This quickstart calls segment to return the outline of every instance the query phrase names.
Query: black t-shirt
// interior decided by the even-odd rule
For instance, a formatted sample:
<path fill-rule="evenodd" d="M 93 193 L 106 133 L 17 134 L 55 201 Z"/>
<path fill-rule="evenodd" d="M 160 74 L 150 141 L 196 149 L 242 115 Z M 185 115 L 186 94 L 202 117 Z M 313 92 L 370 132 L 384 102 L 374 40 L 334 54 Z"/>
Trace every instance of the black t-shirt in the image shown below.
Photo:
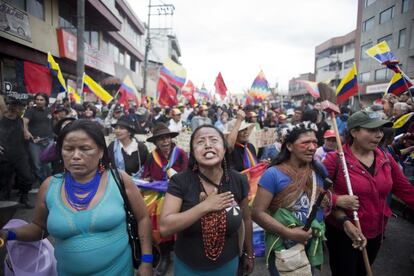
<path fill-rule="evenodd" d="M 4 149 L 4 154 L 2 159 L 0 156 L 0 159 L 11 160 L 15 160 L 21 158 L 21 156 L 26 154 L 25 147 L 25 142 L 23 128 L 23 122 L 21 118 L 18 118 L 14 120 L 6 118 L 4 115 L 0 122 L 0 144 Z"/>
<path fill-rule="evenodd" d="M 52 116 L 49 108 L 43 109 L 33 107 L 25 111 L 24 117 L 29 120 L 28 128 L 33 137 L 41 137 L 39 138 L 53 137 L 52 123 Z"/>
<path fill-rule="evenodd" d="M 366 166 L 364 163 L 360 162 L 363 167 L 364 167 L 373 177 L 375 172 L 376 158 L 374 154 L 374 159 L 370 167 Z"/>
<path fill-rule="evenodd" d="M 244 159 L 244 147 L 239 146 L 236 144 L 231 154 L 232 168 L 240 172 L 246 169 L 248 169 L 244 167 L 243 157 Z M 247 143 L 247 146 L 255 157 L 257 157 L 255 148 L 252 143 Z"/>
<path fill-rule="evenodd" d="M 219 192 L 231 191 L 234 195 L 235 203 L 233 207 L 227 209 L 227 215 L 226 236 L 223 251 L 216 261 L 211 260 L 205 256 L 204 247 L 202 236 L 201 224 L 201 220 L 199 220 L 189 227 L 183 230 L 177 234 L 177 239 L 175 243 L 175 254 L 179 259 L 192 268 L 200 270 L 211 270 L 219 267 L 231 260 L 239 254 L 238 237 L 238 230 L 242 222 L 242 214 L 239 206 L 242 200 L 246 198 L 248 194 L 249 188 L 246 176 L 243 175 L 231 169 L 229 176 L 229 183 L 224 183 Z M 181 212 L 187 211 L 200 203 L 200 194 L 202 190 L 199 178 L 196 173 L 190 170 L 187 170 L 173 176 L 169 183 L 167 193 L 173 195 L 182 199 Z"/>
<path fill-rule="evenodd" d="M 125 172 L 130 175 L 131 175 L 138 172 L 140 168 L 140 166 L 144 166 L 148 156 L 148 150 L 144 143 L 140 142 L 137 142 L 138 144 L 138 151 L 133 151 L 131 155 L 129 155 L 125 152 L 123 148 L 121 148 L 122 154 L 124 159 L 125 167 Z M 111 161 L 111 163 L 115 165 L 114 150 L 114 142 L 113 143 L 112 141 L 108 147 L 109 156 Z M 138 152 L 139 150 L 139 159 L 138 156 Z M 141 163 L 138 162 L 140 161 Z"/>

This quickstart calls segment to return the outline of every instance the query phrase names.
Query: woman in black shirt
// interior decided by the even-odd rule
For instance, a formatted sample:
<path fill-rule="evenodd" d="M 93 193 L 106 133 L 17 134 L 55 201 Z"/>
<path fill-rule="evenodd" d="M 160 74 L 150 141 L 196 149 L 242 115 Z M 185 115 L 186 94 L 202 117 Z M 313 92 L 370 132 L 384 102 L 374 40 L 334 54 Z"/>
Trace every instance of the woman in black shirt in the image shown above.
<path fill-rule="evenodd" d="M 177 239 L 175 245 L 175 275 L 236 275 L 242 245 L 244 242 L 244 260 L 246 272 L 250 273 L 253 269 L 252 224 L 247 197 L 249 188 L 246 177 L 233 170 L 229 170 L 227 165 L 228 161 L 227 145 L 223 135 L 216 127 L 209 125 L 203 125 L 196 129 L 191 136 L 190 147 L 189 169 L 172 177 L 169 184 L 160 218 L 160 229 L 161 235 L 166 236 L 177 233 Z M 244 238 L 241 230 L 244 226 L 245 232 Z"/>
<path fill-rule="evenodd" d="M 135 127 L 133 122 L 124 116 L 119 118 L 116 124 L 113 125 L 115 131 L 114 132 L 116 137 L 115 141 L 111 142 L 108 148 L 111 161 L 117 168 L 123 170 L 128 174 L 134 177 L 139 178 L 141 173 L 143 172 L 143 166 L 147 158 L 148 154 L 148 150 L 144 143 L 140 142 L 134 137 L 135 131 Z"/>

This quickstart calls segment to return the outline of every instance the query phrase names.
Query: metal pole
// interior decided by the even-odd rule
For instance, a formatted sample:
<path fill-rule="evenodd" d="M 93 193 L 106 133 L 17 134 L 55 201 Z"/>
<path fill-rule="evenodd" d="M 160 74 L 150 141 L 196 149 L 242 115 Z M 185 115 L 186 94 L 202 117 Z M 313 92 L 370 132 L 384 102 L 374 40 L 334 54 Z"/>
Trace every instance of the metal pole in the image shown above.
<path fill-rule="evenodd" d="M 77 91 L 80 96 L 81 94 L 81 102 L 84 102 L 83 84 L 84 66 L 84 40 L 85 18 L 85 0 L 77 0 L 77 61 L 76 65 L 77 79 Z"/>
<path fill-rule="evenodd" d="M 143 96 L 146 96 L 147 92 L 147 76 L 148 62 L 148 58 L 151 40 L 150 42 L 150 28 L 151 8 L 151 0 L 149 0 L 148 9 L 147 29 L 147 34 L 145 48 L 144 64 L 143 85 Z"/>

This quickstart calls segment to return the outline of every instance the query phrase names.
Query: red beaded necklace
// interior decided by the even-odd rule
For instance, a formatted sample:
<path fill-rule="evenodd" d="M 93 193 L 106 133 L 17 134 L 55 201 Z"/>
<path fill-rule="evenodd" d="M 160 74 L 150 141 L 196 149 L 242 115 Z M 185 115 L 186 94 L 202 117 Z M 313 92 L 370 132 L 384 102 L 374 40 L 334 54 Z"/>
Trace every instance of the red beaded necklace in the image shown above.
<path fill-rule="evenodd" d="M 219 211 L 213 212 L 207 214 L 201 218 L 201 222 L 202 236 L 204 248 L 204 252 L 206 257 L 214 261 L 218 259 L 222 252 L 224 247 L 227 221 L 226 220 L 227 217 L 225 209 Z M 220 185 L 215 184 L 215 183 L 199 172 L 200 181 L 199 181 L 202 191 L 200 194 L 200 201 L 204 200 L 208 195 L 204 188 L 203 184 L 201 183 L 201 179 L 213 185 L 217 188 L 220 194 L 221 181 Z"/>

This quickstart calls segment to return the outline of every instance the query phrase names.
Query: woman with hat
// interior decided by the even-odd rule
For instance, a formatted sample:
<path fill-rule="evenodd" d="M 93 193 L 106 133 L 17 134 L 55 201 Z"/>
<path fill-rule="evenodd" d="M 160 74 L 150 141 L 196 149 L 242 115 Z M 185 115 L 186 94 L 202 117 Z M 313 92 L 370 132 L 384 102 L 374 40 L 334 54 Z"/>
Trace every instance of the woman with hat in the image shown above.
<path fill-rule="evenodd" d="M 171 139 L 179 135 L 177 132 L 171 132 L 164 123 L 157 123 L 152 130 L 153 135 L 146 140 L 153 143 L 154 143 L 156 147 L 147 158 L 144 168 L 143 176 L 142 177 L 147 180 L 161 181 L 162 180 L 167 181 L 174 175 L 186 169 L 188 165 L 188 158 L 186 152 L 174 144 Z M 157 275 L 165 275 L 171 262 L 170 254 L 173 246 L 173 236 L 161 239 L 160 248 L 161 258 L 156 270 Z M 154 225 L 152 226 L 155 228 L 158 226 Z"/>
<path fill-rule="evenodd" d="M 171 114 L 172 114 L 172 118 L 169 120 L 168 127 L 172 132 L 176 132 L 180 133 L 183 129 L 183 122 L 181 119 L 181 113 L 180 109 L 176 108 L 173 108 Z"/>
<path fill-rule="evenodd" d="M 202 125 L 193 132 L 190 141 L 190 162 L 187 170 L 171 178 L 161 214 L 160 230 L 163 236 L 178 234 L 175 246 L 174 274 L 182 276 L 199 275 L 212 275 L 219 276 L 236 275 L 239 261 L 239 256 L 242 252 L 245 263 L 245 272 L 251 273 L 253 269 L 254 257 L 252 242 L 252 225 L 248 203 L 248 193 L 249 187 L 246 177 L 228 167 L 228 155 L 226 141 L 221 131 L 210 125 Z M 239 230 L 244 225 L 244 237 Z"/>
<path fill-rule="evenodd" d="M 139 275 L 152 276 L 152 259 L 151 224 L 145 204 L 137 188 L 127 174 L 120 170 L 119 177 L 110 170 L 108 154 L 104 136 L 100 128 L 96 123 L 86 120 L 78 120 L 70 123 L 61 130 L 57 142 L 57 148 L 64 162 L 65 172 L 48 178 L 40 186 L 33 221 L 25 226 L 0 231 L 0 236 L 3 240 L 38 241 L 45 238 L 50 234 L 55 239 L 55 247 L 54 254 L 57 261 L 57 275 L 134 275 L 134 271 L 131 246 L 128 240 L 127 222 L 123 196 L 118 185 L 120 178 L 123 180 L 126 197 L 130 204 L 132 213 L 137 222 L 142 253 L 141 264 L 139 268 Z"/>
<path fill-rule="evenodd" d="M 234 169 L 240 172 L 244 170 L 252 167 L 257 164 L 256 150 L 253 144 L 249 143 L 249 137 L 254 126 L 254 125 L 245 122 L 245 112 L 241 110 L 237 111 L 236 119 L 233 126 L 228 128 L 232 130 L 228 135 L 227 140 L 231 154 L 231 162 Z"/>
<path fill-rule="evenodd" d="M 314 157 L 314 159 L 319 161 L 322 162 L 325 158 L 328 153 L 336 150 L 337 146 L 335 132 L 332 130 L 326 130 L 323 136 L 324 140 L 324 144 L 316 150 Z"/>
<path fill-rule="evenodd" d="M 378 145 L 383 137 L 383 128 L 392 126 L 391 122 L 381 119 L 379 114 L 374 112 L 359 111 L 350 116 L 347 123 L 347 142 L 344 146 L 343 150 L 354 195 L 358 197 L 359 204 L 343 209 L 336 209 L 327 220 L 327 233 L 330 265 L 333 276 L 343 275 L 349 276 L 366 275 L 361 249 L 366 246 L 370 263 L 373 263 L 382 243 L 385 226 L 392 213 L 387 203 L 387 196 L 391 192 L 406 203 L 409 207 L 414 208 L 414 188 L 405 177 L 396 162 L 389 153 L 384 152 Z M 334 181 L 334 190 L 337 195 L 347 194 L 347 186 L 342 166 L 336 153 L 328 153 L 324 163 L 329 173 L 330 178 Z M 352 212 L 357 211 L 359 215 L 362 233 L 354 226 Z"/>
<path fill-rule="evenodd" d="M 134 137 L 135 131 L 135 125 L 133 121 L 124 116 L 123 116 L 118 119 L 116 123 L 112 125 L 113 126 L 116 139 L 110 143 L 108 147 L 109 155 L 112 164 L 113 164 L 119 169 L 124 171 L 133 177 L 139 178 L 143 172 L 144 165 L 147 159 L 148 154 L 148 150 L 144 143 L 140 142 Z"/>

